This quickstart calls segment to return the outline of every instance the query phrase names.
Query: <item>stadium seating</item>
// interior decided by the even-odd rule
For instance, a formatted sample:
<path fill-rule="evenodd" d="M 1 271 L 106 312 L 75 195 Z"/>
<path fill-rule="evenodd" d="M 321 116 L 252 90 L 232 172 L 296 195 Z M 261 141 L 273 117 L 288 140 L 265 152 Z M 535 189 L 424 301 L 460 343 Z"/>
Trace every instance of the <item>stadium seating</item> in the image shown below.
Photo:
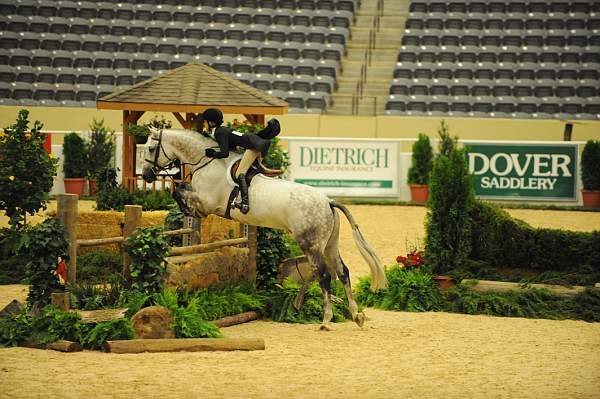
<path fill-rule="evenodd" d="M 386 105 L 386 115 L 465 115 L 526 118 L 564 118 L 599 119 L 597 101 L 600 88 L 600 1 L 556 1 L 546 2 L 505 0 L 457 1 L 415 0 L 411 4 Z"/>
<path fill-rule="evenodd" d="M 201 62 L 221 71 L 229 73 L 258 88 L 270 90 L 291 101 L 291 109 L 300 112 L 319 112 L 326 107 L 334 89 L 355 13 L 361 0 L 140 0 L 92 2 L 88 1 L 0 0 L 0 41 L 0 95 L 2 104 L 84 106 L 94 106 L 95 99 L 107 92 L 133 84 L 189 62 Z"/>

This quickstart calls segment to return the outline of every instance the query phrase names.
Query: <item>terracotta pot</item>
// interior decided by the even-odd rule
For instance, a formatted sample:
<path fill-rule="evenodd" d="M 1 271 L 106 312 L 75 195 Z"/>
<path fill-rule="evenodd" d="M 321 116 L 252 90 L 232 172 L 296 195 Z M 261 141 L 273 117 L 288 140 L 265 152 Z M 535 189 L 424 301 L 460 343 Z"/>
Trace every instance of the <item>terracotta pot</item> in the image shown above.
<path fill-rule="evenodd" d="M 584 207 L 589 208 L 600 208 L 600 190 L 581 190 Z"/>
<path fill-rule="evenodd" d="M 148 136 L 134 136 L 134 140 L 136 144 L 140 144 L 141 145 L 146 144 L 147 140 L 148 140 Z"/>
<path fill-rule="evenodd" d="M 437 276 L 433 276 L 433 278 L 437 283 L 439 288 L 443 290 L 446 290 L 453 287 L 455 284 L 454 280 L 451 277 L 442 275 L 435 275 Z"/>
<path fill-rule="evenodd" d="M 97 183 L 96 179 L 90 179 L 88 180 L 89 188 L 89 195 L 92 196 L 96 195 L 97 191 Z"/>
<path fill-rule="evenodd" d="M 76 194 L 80 196 L 84 194 L 85 179 L 83 178 L 64 178 L 64 182 L 65 192 L 71 194 Z"/>
<path fill-rule="evenodd" d="M 424 185 L 412 184 L 410 186 L 411 196 L 412 202 L 422 204 L 426 203 L 428 199 L 428 185 Z"/>

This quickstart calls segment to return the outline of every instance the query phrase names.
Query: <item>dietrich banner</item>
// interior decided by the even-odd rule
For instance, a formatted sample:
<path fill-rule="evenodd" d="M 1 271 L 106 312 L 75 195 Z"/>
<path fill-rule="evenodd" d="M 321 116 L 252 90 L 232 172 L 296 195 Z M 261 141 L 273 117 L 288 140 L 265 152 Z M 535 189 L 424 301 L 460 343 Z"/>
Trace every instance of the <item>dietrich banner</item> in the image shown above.
<path fill-rule="evenodd" d="M 290 176 L 293 181 L 317 187 L 327 195 L 342 196 L 397 196 L 399 192 L 398 181 L 399 174 L 398 167 L 399 142 L 395 141 L 376 141 L 337 139 L 290 139 L 289 143 L 290 165 Z"/>
<path fill-rule="evenodd" d="M 576 200 L 578 162 L 577 157 L 577 144 L 513 144 L 466 142 L 469 171 L 474 177 L 474 186 L 476 195 L 483 198 L 505 199 L 558 200 L 572 201 Z"/>

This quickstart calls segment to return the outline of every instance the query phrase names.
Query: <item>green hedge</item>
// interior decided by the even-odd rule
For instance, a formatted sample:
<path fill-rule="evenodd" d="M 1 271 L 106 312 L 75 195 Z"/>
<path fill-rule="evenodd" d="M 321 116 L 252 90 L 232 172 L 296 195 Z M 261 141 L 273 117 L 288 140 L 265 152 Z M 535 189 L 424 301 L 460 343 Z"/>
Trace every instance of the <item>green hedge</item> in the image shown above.
<path fill-rule="evenodd" d="M 494 205 L 480 201 L 475 201 L 471 209 L 472 230 L 471 235 L 471 249 L 470 259 L 499 267 L 533 269 L 541 272 L 552 271 L 600 274 L 600 231 L 588 232 L 579 232 L 542 228 L 534 228 L 522 221 L 513 218 L 505 211 Z"/>

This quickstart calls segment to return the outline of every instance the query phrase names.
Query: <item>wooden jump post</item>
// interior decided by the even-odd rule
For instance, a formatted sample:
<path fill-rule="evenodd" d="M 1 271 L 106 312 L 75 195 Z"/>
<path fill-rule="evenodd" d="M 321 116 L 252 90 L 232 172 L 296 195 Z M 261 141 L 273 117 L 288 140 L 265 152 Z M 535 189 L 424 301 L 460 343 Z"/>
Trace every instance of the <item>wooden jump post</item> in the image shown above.
<path fill-rule="evenodd" d="M 75 194 L 59 194 L 57 197 L 57 217 L 65 228 L 69 245 L 68 250 L 69 260 L 67 263 L 67 267 L 68 281 L 72 283 L 76 283 L 76 275 L 77 265 L 76 267 L 77 256 L 76 227 L 78 211 L 78 196 Z"/>

